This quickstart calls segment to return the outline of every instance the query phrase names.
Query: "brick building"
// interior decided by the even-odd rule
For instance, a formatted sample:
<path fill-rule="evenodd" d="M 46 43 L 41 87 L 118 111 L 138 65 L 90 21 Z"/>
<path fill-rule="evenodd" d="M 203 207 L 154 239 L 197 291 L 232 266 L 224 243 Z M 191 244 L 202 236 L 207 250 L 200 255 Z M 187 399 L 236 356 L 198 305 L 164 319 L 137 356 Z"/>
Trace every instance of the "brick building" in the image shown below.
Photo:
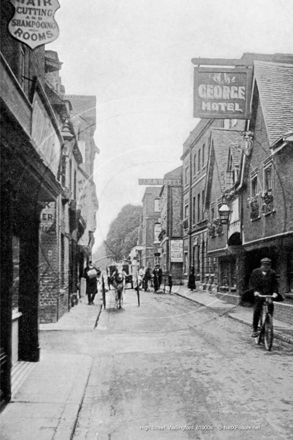
<path fill-rule="evenodd" d="M 213 262 L 213 268 L 211 272 L 211 289 L 225 293 L 225 298 L 230 300 L 230 302 L 237 302 L 237 271 L 236 267 L 241 264 L 242 258 L 241 253 L 232 250 L 232 244 L 240 244 L 241 240 L 240 236 L 241 232 L 240 217 L 240 204 L 238 198 L 231 202 L 231 213 L 228 231 L 226 227 L 222 225 L 219 213 L 219 209 L 223 202 L 223 195 L 232 188 L 239 176 L 240 170 L 240 160 L 242 152 L 241 148 L 243 137 L 244 121 L 236 122 L 232 129 L 217 128 L 213 128 L 211 134 L 210 141 L 205 192 L 205 208 L 208 219 L 208 244 L 207 253 L 209 260 Z M 235 301 L 233 301 L 235 295 Z"/>
<path fill-rule="evenodd" d="M 161 204 L 161 231 L 159 236 L 161 251 L 161 266 L 163 273 L 172 275 L 173 284 L 181 284 L 183 277 L 183 250 L 182 227 L 182 165 L 164 175 L 163 184 L 160 194 Z"/>
<path fill-rule="evenodd" d="M 249 279 L 252 270 L 259 266 L 261 258 L 265 256 L 272 259 L 273 268 L 278 272 L 280 291 L 285 297 L 285 302 L 276 304 L 275 313 L 277 318 L 289 323 L 293 322 L 292 280 L 293 198 L 293 185 L 291 173 L 292 164 L 293 126 L 293 57 L 278 55 L 278 60 L 274 56 L 261 62 L 258 55 L 252 60 L 253 72 L 253 79 L 251 117 L 243 127 L 236 127 L 236 132 L 225 133 L 220 130 L 213 130 L 206 193 L 206 208 L 209 212 L 209 254 L 217 257 L 219 290 L 229 302 L 237 303 L 239 298 L 248 287 Z M 224 200 L 230 210 L 228 225 L 221 225 L 217 214 L 218 208 Z"/>
<path fill-rule="evenodd" d="M 142 201 L 143 205 L 143 211 L 142 220 L 139 233 L 138 246 L 138 257 L 140 262 L 140 266 L 148 267 L 149 266 L 153 269 L 156 264 L 160 264 L 160 246 L 159 235 L 161 230 L 160 213 L 160 195 L 161 187 L 146 187 Z"/>
<path fill-rule="evenodd" d="M 62 133 L 45 91 L 45 79 L 46 67 L 44 45 L 33 51 L 10 36 L 7 31 L 7 24 L 13 13 L 13 5 L 8 1 L 1 1 L 1 52 L 0 56 L 1 70 L 0 96 L 1 112 L 1 250 L 1 340 L 0 351 L 1 373 L 1 405 L 10 400 L 14 369 L 20 361 L 37 362 L 40 354 L 38 326 L 39 322 L 39 250 L 40 244 L 39 233 L 41 212 L 46 205 L 56 203 L 63 190 L 59 179 L 59 169 L 63 140 Z"/>
<path fill-rule="evenodd" d="M 224 125 L 224 120 L 200 120 L 183 145 L 183 154 L 181 158 L 183 162 L 183 235 L 184 257 L 184 272 L 185 280 L 187 280 L 190 268 L 194 266 L 196 277 L 196 285 L 202 287 L 212 282 L 210 275 L 214 274 L 214 261 L 207 256 L 207 224 L 208 222 L 204 207 L 204 194 L 206 178 L 206 169 L 209 152 L 209 138 L 213 127 L 220 127 Z"/>
<path fill-rule="evenodd" d="M 33 50 L 11 37 L 7 30 L 7 24 L 13 14 L 13 6 L 8 0 L 2 0 L 1 5 L 1 51 L 0 55 L 1 71 L 0 91 L 1 119 L 0 157 L 1 161 L 1 316 L 0 349 L 1 377 L 0 399 L 2 408 L 10 399 L 16 370 L 24 369 L 26 362 L 37 362 L 40 358 L 39 335 L 39 321 L 55 321 L 72 306 L 77 296 L 77 279 L 78 267 L 75 250 L 79 239 L 87 228 L 87 221 L 83 219 L 77 207 L 77 172 L 83 160 L 76 131 L 72 122 L 72 106 L 69 100 L 63 97 L 64 92 L 59 75 L 61 65 L 55 52 L 48 51 L 42 46 Z M 94 184 L 92 183 L 90 192 L 92 210 L 96 211 L 97 205 Z"/>

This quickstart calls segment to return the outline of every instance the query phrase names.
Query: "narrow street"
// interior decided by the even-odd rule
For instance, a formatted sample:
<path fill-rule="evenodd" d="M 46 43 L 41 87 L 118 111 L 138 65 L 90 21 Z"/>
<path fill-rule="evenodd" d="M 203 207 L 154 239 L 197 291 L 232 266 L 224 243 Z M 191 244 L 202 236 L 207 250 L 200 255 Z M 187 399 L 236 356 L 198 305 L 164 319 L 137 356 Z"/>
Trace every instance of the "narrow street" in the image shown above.
<path fill-rule="evenodd" d="M 292 438 L 293 424 L 292 406 L 293 386 L 293 347 L 276 341 L 272 352 L 265 352 L 264 347 L 256 346 L 250 335 L 250 328 L 229 318 L 222 310 L 218 313 L 174 295 L 149 292 L 141 294 L 141 307 L 137 306 L 136 291 L 127 290 L 122 310 L 115 310 L 112 292 L 107 293 L 107 309 L 102 311 L 97 328 L 89 332 L 42 332 L 42 344 L 44 348 L 60 350 L 65 353 L 81 353 L 91 355 L 94 360 L 73 440 L 186 439 L 287 439 Z"/>

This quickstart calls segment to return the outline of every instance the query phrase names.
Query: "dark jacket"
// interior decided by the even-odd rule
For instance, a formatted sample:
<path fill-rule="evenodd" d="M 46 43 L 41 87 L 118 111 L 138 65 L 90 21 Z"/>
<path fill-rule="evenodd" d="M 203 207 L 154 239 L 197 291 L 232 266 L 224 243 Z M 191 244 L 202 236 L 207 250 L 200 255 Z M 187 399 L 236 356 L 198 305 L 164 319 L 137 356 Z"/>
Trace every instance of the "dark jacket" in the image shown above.
<path fill-rule="evenodd" d="M 256 291 L 263 295 L 271 295 L 274 293 L 278 293 L 278 284 L 275 271 L 271 269 L 269 269 L 267 273 L 264 275 L 261 268 L 258 268 L 254 270 L 253 271 L 250 278 L 250 288 L 251 290 Z"/>
<path fill-rule="evenodd" d="M 93 269 L 95 270 L 97 274 L 98 274 L 97 270 L 95 268 L 91 267 L 86 267 L 83 275 L 86 280 L 86 294 L 92 294 L 90 295 L 97 293 L 97 277 L 90 278 L 88 275 L 88 272 Z"/>

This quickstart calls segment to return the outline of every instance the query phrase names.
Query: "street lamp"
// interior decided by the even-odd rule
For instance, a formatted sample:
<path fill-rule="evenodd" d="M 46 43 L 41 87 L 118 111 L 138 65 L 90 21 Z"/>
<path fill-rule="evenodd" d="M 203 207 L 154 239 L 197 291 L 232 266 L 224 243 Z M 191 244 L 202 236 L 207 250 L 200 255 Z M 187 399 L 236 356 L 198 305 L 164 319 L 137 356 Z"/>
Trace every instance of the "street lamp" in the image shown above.
<path fill-rule="evenodd" d="M 225 202 L 223 202 L 219 208 L 218 210 L 220 217 L 221 224 L 228 224 L 228 221 L 231 210 L 227 203 Z"/>

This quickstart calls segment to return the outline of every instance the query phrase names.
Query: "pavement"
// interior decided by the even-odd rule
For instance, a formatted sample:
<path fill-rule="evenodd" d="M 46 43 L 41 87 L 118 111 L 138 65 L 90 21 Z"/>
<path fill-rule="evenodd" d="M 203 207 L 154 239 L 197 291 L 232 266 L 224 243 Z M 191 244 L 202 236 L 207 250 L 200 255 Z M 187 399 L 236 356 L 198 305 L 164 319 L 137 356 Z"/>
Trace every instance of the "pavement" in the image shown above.
<path fill-rule="evenodd" d="M 243 306 L 230 304 L 218 298 L 215 294 L 204 291 L 197 290 L 195 291 L 191 291 L 184 286 L 174 286 L 172 289 L 172 293 L 190 300 L 209 308 L 213 309 L 219 313 L 226 314 L 230 318 L 238 321 L 249 326 L 251 329 L 253 310 L 251 307 L 245 307 Z M 293 345 L 293 326 L 284 322 L 274 319 L 274 338 Z"/>
<path fill-rule="evenodd" d="M 83 401 L 85 391 L 92 366 L 92 360 L 90 356 L 75 354 L 63 354 L 57 351 L 49 351 L 41 350 L 41 358 L 39 363 L 21 363 L 29 364 L 29 368 L 21 368 L 22 372 L 16 382 L 11 401 L 0 415 L 0 440 L 70 440 L 74 432 L 78 415 Z M 101 300 L 97 300 L 95 306 L 88 306 L 84 297 L 81 302 L 62 317 L 57 323 L 45 324 L 40 324 L 40 331 L 94 331 L 102 308 Z M 216 296 L 205 291 L 191 291 L 184 286 L 173 286 L 172 293 L 209 308 L 220 314 L 225 314 L 230 318 L 251 326 L 252 314 L 252 309 L 227 303 Z M 275 338 L 293 345 L 293 327 L 280 321 L 274 320 Z"/>
<path fill-rule="evenodd" d="M 63 354 L 57 351 L 47 351 L 41 349 L 41 358 L 39 362 L 35 363 L 21 362 L 22 366 L 12 390 L 12 399 L 0 415 L 0 440 L 70 440 L 74 431 L 76 422 L 80 410 L 91 369 L 93 360 L 90 356 L 78 354 Z M 95 306 L 88 306 L 84 297 L 81 302 L 67 313 L 56 323 L 40 324 L 40 331 L 94 331 L 102 306 L 99 300 Z"/>

